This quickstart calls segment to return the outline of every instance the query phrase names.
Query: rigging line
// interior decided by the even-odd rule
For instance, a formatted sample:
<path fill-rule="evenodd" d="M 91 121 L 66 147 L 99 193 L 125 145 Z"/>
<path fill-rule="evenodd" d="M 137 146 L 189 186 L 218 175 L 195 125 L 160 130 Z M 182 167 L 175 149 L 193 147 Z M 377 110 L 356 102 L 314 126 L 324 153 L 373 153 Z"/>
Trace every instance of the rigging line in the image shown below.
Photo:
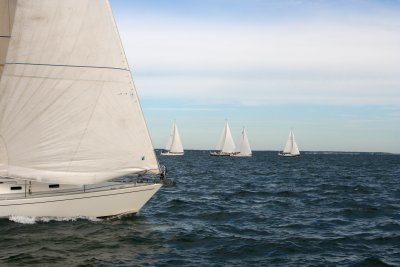
<path fill-rule="evenodd" d="M 0 38 L 11 38 L 11 36 L 9 35 L 0 35 Z"/>
<path fill-rule="evenodd" d="M 61 67 L 81 68 L 86 68 L 103 69 L 120 70 L 125 71 L 129 71 L 129 69 L 123 68 L 114 67 L 100 66 L 81 65 L 77 65 L 61 64 L 51 64 L 37 63 L 19 62 L 7 62 L 4 64 L 9 65 L 23 65 L 42 66 Z"/>

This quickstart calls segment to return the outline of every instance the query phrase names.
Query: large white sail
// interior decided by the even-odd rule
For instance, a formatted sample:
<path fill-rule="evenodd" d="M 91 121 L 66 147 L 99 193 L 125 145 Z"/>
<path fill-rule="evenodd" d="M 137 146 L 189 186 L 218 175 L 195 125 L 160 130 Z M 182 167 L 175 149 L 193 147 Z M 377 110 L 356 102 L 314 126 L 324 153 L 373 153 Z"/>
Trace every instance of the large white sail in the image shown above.
<path fill-rule="evenodd" d="M 170 136 L 166 146 L 166 150 L 172 153 L 182 153 L 184 152 L 180 137 L 178 128 L 175 122 L 174 121 L 172 128 Z"/>
<path fill-rule="evenodd" d="M 6 56 L 11 35 L 14 18 L 15 7 L 16 5 L 16 0 L 0 0 L 0 80 L 2 75 L 6 60 Z"/>
<path fill-rule="evenodd" d="M 228 122 L 226 121 L 218 143 L 217 142 L 216 150 L 220 151 L 224 153 L 234 153 L 235 151 L 235 144 L 233 140 L 230 128 Z"/>
<path fill-rule="evenodd" d="M 0 175 L 10 177 L 68 184 L 84 184 L 100 182 L 122 175 L 146 171 L 159 173 L 158 165 L 128 65 L 108 0 L 65 0 L 61 1 L 47 0 L 18 0 L 12 33 L 7 53 L 7 58 L 0 84 Z"/>
<path fill-rule="evenodd" d="M 244 126 L 243 128 L 240 136 L 239 145 L 236 152 L 237 152 L 242 156 L 251 156 L 252 154 L 251 148 L 248 139 L 247 134 Z"/>

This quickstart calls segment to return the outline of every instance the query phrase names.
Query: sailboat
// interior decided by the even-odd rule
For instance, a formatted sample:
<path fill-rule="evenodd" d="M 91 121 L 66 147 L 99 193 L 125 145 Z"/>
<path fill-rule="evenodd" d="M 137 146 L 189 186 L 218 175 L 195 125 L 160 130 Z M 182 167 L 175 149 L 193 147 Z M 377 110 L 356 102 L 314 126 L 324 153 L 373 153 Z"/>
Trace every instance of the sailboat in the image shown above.
<path fill-rule="evenodd" d="M 171 135 L 170 133 L 169 139 L 166 146 L 165 150 L 161 152 L 161 155 L 170 156 L 175 156 L 184 155 L 184 152 L 179 133 L 178 128 L 176 123 L 174 122 L 172 126 Z"/>
<path fill-rule="evenodd" d="M 231 155 L 231 156 L 240 157 L 250 157 L 252 156 L 252 152 L 250 146 L 245 128 L 246 127 L 243 127 L 240 138 L 239 145 L 237 148 L 236 153 L 232 154 Z"/>
<path fill-rule="evenodd" d="M 225 124 L 215 151 L 210 152 L 210 155 L 215 156 L 229 156 L 235 153 L 235 144 L 232 137 L 230 128 L 227 120 L 226 119 Z"/>
<path fill-rule="evenodd" d="M 284 148 L 284 150 L 278 153 L 279 156 L 292 157 L 299 156 L 300 154 L 298 146 L 295 140 L 295 138 L 292 130 L 291 128 L 288 139 Z"/>
<path fill-rule="evenodd" d="M 126 214 L 137 213 L 162 185 L 156 175 L 160 174 L 160 169 L 153 147 L 127 61 L 108 0 L 0 0 L 0 191 L 0 217 L 17 216 L 32 216 L 69 217 L 73 216 L 104 217 Z"/>

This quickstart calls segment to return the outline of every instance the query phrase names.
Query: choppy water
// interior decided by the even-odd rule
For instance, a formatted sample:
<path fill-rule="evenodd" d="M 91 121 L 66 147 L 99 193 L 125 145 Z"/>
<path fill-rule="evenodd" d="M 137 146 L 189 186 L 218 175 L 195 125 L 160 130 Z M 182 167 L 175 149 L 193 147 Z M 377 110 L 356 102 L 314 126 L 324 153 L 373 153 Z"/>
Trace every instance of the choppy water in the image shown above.
<path fill-rule="evenodd" d="M 152 266 L 166 265 L 177 266 L 339 266 L 400 266 L 400 155 L 362 154 L 303 154 L 298 158 L 278 158 L 275 152 L 255 152 L 252 158 L 209 157 L 207 151 L 187 151 L 184 157 L 160 157 L 161 162 L 169 167 L 169 176 L 175 178 L 178 184 L 176 188 L 163 188 L 142 210 L 138 215 L 109 220 L 95 220 L 80 218 L 64 218 L 60 219 L 15 217 L 0 220 L 0 265 L 28 265 L 47 266 L 62 265 L 129 266 L 133 265 Z"/>

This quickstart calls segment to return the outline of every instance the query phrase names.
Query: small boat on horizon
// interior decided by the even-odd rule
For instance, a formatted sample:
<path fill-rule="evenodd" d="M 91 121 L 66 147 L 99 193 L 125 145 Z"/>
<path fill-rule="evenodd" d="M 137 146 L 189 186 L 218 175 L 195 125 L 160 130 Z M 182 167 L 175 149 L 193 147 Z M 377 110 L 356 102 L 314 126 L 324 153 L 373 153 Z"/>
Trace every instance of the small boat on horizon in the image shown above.
<path fill-rule="evenodd" d="M 172 126 L 171 134 L 170 134 L 166 147 L 162 152 L 161 150 L 161 155 L 166 156 L 180 156 L 184 155 L 183 145 L 182 145 L 178 129 L 176 122 L 174 122 Z"/>
<path fill-rule="evenodd" d="M 219 140 L 216 147 L 215 151 L 211 151 L 210 154 L 212 156 L 230 156 L 234 154 L 235 154 L 235 144 L 233 140 L 230 128 L 227 120 L 226 119 L 224 127 Z"/>
<path fill-rule="evenodd" d="M 299 149 L 297 144 L 295 140 L 294 134 L 292 130 L 291 128 L 288 139 L 284 148 L 283 151 L 279 152 L 278 154 L 279 156 L 288 157 L 295 157 L 300 155 Z"/>
<path fill-rule="evenodd" d="M 252 156 L 252 152 L 250 146 L 245 128 L 246 127 L 243 127 L 240 138 L 239 142 L 239 146 L 237 148 L 236 153 L 235 153 L 230 156 L 239 157 L 250 157 Z"/>

